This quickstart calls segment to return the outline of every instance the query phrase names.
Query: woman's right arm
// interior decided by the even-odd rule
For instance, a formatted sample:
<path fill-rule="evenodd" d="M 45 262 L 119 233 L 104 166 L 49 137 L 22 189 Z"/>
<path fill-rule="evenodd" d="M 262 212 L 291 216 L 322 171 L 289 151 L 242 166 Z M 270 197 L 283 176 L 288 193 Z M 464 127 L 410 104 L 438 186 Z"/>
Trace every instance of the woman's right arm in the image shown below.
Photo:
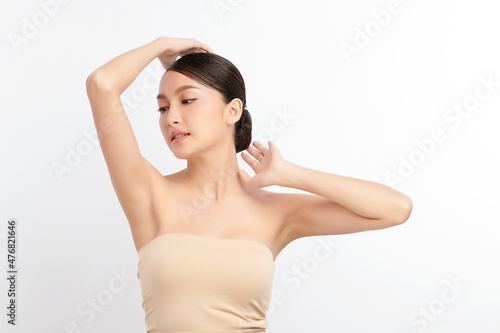
<path fill-rule="evenodd" d="M 144 218 L 144 209 L 150 208 L 153 184 L 165 179 L 141 154 L 130 123 L 120 100 L 120 96 L 123 92 L 149 63 L 158 57 L 165 69 L 175 61 L 178 56 L 202 50 L 213 52 L 208 46 L 194 39 L 185 39 L 165 37 L 161 37 L 151 42 L 127 52 L 114 58 L 91 73 L 86 82 L 87 93 L 90 103 L 101 149 L 106 162 L 112 183 L 121 205 L 129 221 L 138 221 Z"/>

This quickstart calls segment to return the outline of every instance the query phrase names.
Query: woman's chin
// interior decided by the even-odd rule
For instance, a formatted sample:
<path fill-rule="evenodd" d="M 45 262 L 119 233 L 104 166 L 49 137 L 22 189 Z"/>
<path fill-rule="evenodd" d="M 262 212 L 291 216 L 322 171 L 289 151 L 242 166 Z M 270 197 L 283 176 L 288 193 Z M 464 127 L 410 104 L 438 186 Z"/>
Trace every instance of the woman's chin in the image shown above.
<path fill-rule="evenodd" d="M 190 157 L 191 155 L 190 153 L 180 150 L 182 149 L 177 149 L 173 148 L 175 149 L 171 149 L 171 151 L 176 158 L 181 159 L 186 159 Z"/>

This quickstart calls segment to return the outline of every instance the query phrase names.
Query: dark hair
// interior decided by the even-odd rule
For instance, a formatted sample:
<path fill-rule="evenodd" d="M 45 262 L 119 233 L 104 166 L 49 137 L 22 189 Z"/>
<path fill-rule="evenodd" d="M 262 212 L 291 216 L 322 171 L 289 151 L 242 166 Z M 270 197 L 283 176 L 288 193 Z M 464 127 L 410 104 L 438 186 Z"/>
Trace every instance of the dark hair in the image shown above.
<path fill-rule="evenodd" d="M 176 60 L 166 71 L 171 70 L 178 72 L 191 78 L 204 85 L 212 88 L 220 92 L 223 96 L 227 104 L 235 98 L 239 98 L 243 102 L 243 107 L 240 119 L 235 124 L 235 130 L 234 134 L 236 153 L 244 150 L 248 148 L 252 139 L 252 120 L 249 112 L 246 108 L 246 97 L 245 84 L 242 76 L 238 69 L 227 59 L 219 55 L 212 53 L 198 52 L 185 55 Z"/>

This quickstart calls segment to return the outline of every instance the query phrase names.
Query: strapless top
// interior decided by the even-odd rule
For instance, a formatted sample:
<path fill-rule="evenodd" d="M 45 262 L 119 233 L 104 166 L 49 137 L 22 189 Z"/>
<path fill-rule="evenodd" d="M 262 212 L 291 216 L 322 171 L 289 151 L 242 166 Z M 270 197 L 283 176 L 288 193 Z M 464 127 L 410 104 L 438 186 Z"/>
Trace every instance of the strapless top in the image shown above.
<path fill-rule="evenodd" d="M 140 282 L 147 332 L 164 333 L 213 333 L 217 332 L 264 333 L 268 327 L 266 315 L 270 302 L 275 267 L 272 252 L 265 244 L 253 240 L 216 237 L 177 233 L 161 234 L 137 250 L 139 257 L 137 276 Z"/>

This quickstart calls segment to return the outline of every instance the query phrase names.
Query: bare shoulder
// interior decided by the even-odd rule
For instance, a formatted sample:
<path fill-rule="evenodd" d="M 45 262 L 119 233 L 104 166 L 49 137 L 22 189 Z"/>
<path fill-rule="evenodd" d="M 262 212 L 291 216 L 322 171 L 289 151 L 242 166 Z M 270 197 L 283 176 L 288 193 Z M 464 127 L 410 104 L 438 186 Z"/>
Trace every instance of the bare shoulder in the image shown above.
<path fill-rule="evenodd" d="M 164 175 L 163 178 L 169 183 L 178 183 L 181 179 L 182 170 L 168 175 Z"/>

